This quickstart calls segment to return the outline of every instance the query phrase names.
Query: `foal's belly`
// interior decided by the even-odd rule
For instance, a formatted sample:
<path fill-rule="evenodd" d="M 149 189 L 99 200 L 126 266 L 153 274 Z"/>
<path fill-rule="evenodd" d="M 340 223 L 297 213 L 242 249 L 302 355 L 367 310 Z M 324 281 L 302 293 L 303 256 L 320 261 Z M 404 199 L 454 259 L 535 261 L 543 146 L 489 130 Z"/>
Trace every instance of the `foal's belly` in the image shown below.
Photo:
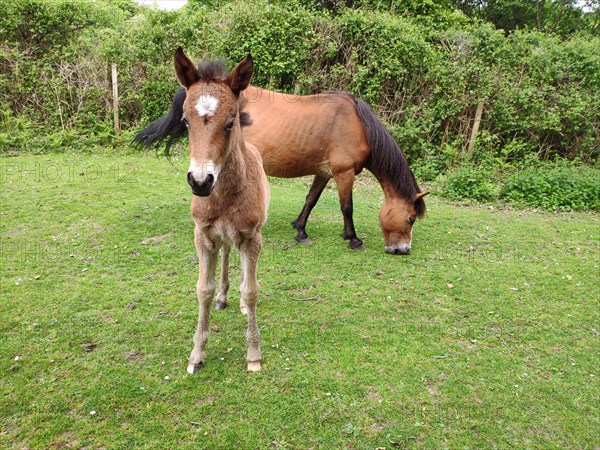
<path fill-rule="evenodd" d="M 205 225 L 200 229 L 203 236 L 203 240 L 205 244 L 214 249 L 220 248 L 224 244 L 231 247 L 232 246 L 237 248 L 243 239 L 243 235 L 230 223 L 219 220 L 210 225 Z"/>

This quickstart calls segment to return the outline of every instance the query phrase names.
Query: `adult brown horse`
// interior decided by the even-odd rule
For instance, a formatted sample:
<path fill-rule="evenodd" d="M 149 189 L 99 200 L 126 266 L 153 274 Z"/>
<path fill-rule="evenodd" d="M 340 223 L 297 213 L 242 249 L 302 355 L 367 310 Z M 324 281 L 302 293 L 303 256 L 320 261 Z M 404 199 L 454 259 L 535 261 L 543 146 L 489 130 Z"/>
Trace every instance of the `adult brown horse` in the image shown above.
<path fill-rule="evenodd" d="M 425 214 L 424 194 L 420 190 L 401 150 L 367 103 L 345 92 L 334 92 L 305 96 L 288 95 L 249 86 L 243 94 L 247 101 L 246 111 L 250 114 L 252 125 L 244 129 L 244 139 L 255 145 L 262 155 L 266 173 L 271 176 L 288 178 L 315 175 L 303 209 L 292 224 L 297 230 L 296 241 L 309 242 L 305 227 L 310 213 L 331 177 L 336 181 L 344 223 L 344 239 L 349 240 L 351 249 L 364 249 L 362 241 L 357 237 L 353 221 L 353 208 L 352 193 L 354 177 L 366 168 L 376 176 L 384 192 L 384 203 L 378 215 L 387 253 L 406 254 L 411 250 L 412 228 L 415 220 Z M 187 131 L 181 123 L 181 106 L 185 99 L 185 91 L 180 90 L 175 96 L 169 113 L 151 124 L 133 139 L 146 147 L 160 144 L 166 140 L 166 150 Z"/>
<path fill-rule="evenodd" d="M 195 224 L 195 244 L 198 252 L 199 270 L 197 293 L 199 304 L 199 315 L 193 350 L 190 356 L 187 371 L 193 374 L 203 366 L 205 359 L 205 348 L 209 334 L 208 320 L 211 302 L 215 292 L 215 274 L 219 249 L 222 249 L 222 265 L 220 290 L 217 302 L 217 310 L 225 306 L 228 286 L 228 264 L 230 247 L 235 246 L 240 252 L 242 275 L 240 306 L 243 313 L 247 314 L 247 365 L 249 372 L 261 369 L 260 333 L 256 321 L 256 307 L 258 295 L 257 264 L 262 245 L 261 228 L 265 222 L 269 199 L 269 187 L 260 154 L 255 147 L 244 142 L 242 128 L 247 122 L 247 116 L 241 111 L 244 103 L 240 95 L 250 82 L 253 70 L 252 58 L 249 54 L 228 76 L 223 64 L 206 62 L 197 69 L 179 47 L 175 55 L 175 66 L 177 77 L 187 93 L 181 109 L 181 118 L 189 131 L 190 163 L 187 179 L 193 194 L 191 209 Z"/>

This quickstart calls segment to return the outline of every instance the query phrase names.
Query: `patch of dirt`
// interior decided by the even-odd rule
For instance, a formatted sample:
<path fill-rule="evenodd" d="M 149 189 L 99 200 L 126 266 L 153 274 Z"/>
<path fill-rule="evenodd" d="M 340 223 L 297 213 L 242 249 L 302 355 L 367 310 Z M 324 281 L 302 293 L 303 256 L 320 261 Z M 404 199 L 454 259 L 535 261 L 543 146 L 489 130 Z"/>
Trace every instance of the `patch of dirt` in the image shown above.
<path fill-rule="evenodd" d="M 208 396 L 204 398 L 197 401 L 195 404 L 198 406 L 206 404 L 210 404 L 214 402 L 215 398 L 216 397 L 210 396 Z"/>
<path fill-rule="evenodd" d="M 385 427 L 381 424 L 377 422 L 374 422 L 371 426 L 371 427 L 374 431 L 379 432 L 383 431 Z"/>
<path fill-rule="evenodd" d="M 86 343 L 82 343 L 81 345 L 84 349 L 87 352 L 91 352 L 97 348 L 97 344 L 90 342 Z"/>
<path fill-rule="evenodd" d="M 375 391 L 369 391 L 366 396 L 368 400 L 380 400 L 383 398 L 382 395 Z"/>
<path fill-rule="evenodd" d="M 428 393 L 432 396 L 433 396 L 437 395 L 439 391 L 438 390 L 437 386 L 432 382 L 428 382 L 430 383 L 426 383 Z"/>
<path fill-rule="evenodd" d="M 470 342 L 467 342 L 459 340 L 455 342 L 463 349 L 468 349 L 473 350 L 477 348 L 475 344 Z"/>
<path fill-rule="evenodd" d="M 125 353 L 124 352 L 123 356 L 128 362 L 144 360 L 147 356 L 145 354 L 136 352 L 137 351 L 130 351 Z"/>
<path fill-rule="evenodd" d="M 142 245 L 146 245 L 150 244 L 155 245 L 159 243 L 165 239 L 170 237 L 171 235 L 172 237 L 172 232 L 170 232 L 163 235 L 155 236 L 142 239 L 141 242 Z"/>

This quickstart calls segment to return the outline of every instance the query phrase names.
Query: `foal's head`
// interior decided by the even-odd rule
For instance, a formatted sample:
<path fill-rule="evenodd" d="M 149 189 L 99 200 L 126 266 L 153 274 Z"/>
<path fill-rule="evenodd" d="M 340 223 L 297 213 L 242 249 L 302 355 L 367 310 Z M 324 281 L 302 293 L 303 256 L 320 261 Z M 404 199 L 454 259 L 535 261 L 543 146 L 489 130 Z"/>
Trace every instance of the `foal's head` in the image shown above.
<path fill-rule="evenodd" d="M 249 54 L 229 75 L 225 76 L 224 67 L 218 63 L 206 63 L 198 69 L 184 53 L 182 49 L 178 47 L 174 59 L 177 76 L 181 84 L 186 90 L 186 97 L 183 106 L 183 118 L 188 128 L 190 151 L 190 165 L 187 175 L 187 180 L 191 187 L 193 194 L 202 197 L 210 195 L 216 184 L 223 164 L 232 145 L 238 144 L 234 140 L 240 137 L 240 117 L 239 94 L 249 85 L 253 70 L 253 60 Z M 247 120 L 246 116 L 242 116 L 242 121 Z"/>

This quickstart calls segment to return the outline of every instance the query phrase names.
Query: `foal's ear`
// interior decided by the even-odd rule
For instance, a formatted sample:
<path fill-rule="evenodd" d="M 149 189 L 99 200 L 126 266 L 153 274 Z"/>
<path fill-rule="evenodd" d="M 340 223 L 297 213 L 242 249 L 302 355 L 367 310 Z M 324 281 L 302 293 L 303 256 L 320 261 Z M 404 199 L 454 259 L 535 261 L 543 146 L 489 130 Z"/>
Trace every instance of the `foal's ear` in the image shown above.
<path fill-rule="evenodd" d="M 241 91 L 245 90 L 249 85 L 253 72 L 253 58 L 249 53 L 233 70 L 228 76 L 226 82 L 234 93 L 237 98 Z"/>
<path fill-rule="evenodd" d="M 180 47 L 175 51 L 174 62 L 175 70 L 179 81 L 183 87 L 188 88 L 192 85 L 200 80 L 200 76 L 196 67 L 190 59 L 186 56 L 181 47 Z"/>
<path fill-rule="evenodd" d="M 416 202 L 417 200 L 421 199 L 429 194 L 430 192 L 420 192 L 416 194 L 415 197 L 414 201 Z"/>

